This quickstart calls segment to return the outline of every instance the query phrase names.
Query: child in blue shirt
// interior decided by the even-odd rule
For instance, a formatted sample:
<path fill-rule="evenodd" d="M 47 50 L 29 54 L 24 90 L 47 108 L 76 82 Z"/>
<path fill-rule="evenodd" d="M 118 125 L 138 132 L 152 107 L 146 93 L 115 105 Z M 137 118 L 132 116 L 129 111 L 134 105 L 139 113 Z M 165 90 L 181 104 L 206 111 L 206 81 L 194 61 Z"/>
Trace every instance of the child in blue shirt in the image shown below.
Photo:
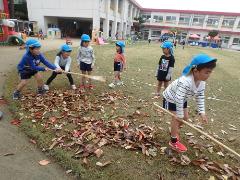
<path fill-rule="evenodd" d="M 21 95 L 20 93 L 22 90 L 26 85 L 31 77 L 34 76 L 37 82 L 38 88 L 37 93 L 40 94 L 44 94 L 45 92 L 43 85 L 42 75 L 38 72 L 41 71 L 47 71 L 51 69 L 57 71 L 57 72 L 61 71 L 53 64 L 52 64 L 47 60 L 45 58 L 40 52 L 41 45 L 40 42 L 34 39 L 29 39 L 26 43 L 26 47 L 27 51 L 26 51 L 17 67 L 21 80 L 13 94 L 13 99 L 16 100 L 20 99 Z M 43 67 L 39 66 L 41 62 L 42 63 L 48 67 Z"/>

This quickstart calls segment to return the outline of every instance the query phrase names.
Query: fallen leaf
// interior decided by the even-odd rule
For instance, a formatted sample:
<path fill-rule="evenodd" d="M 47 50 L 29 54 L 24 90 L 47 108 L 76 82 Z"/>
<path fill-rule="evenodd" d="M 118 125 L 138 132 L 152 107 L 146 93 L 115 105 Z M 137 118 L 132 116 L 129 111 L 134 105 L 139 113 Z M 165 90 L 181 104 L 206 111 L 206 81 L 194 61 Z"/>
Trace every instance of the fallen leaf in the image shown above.
<path fill-rule="evenodd" d="M 98 149 L 95 151 L 94 152 L 98 158 L 103 154 L 103 150 L 99 149 Z"/>
<path fill-rule="evenodd" d="M 215 180 L 215 177 L 213 176 L 209 176 L 211 177 L 207 180 Z"/>
<path fill-rule="evenodd" d="M 58 144 L 60 143 L 56 141 L 54 141 L 49 148 L 50 151 L 52 149 Z"/>
<path fill-rule="evenodd" d="M 83 163 L 87 165 L 88 163 L 88 161 L 86 157 L 83 158 Z"/>
<path fill-rule="evenodd" d="M 7 153 L 2 156 L 11 156 L 16 154 L 13 153 Z"/>
<path fill-rule="evenodd" d="M 191 161 L 186 155 L 182 155 L 181 158 L 181 165 L 188 165 L 192 162 Z"/>
<path fill-rule="evenodd" d="M 236 140 L 238 138 L 236 137 L 229 137 L 228 140 L 230 142 L 232 142 Z"/>
<path fill-rule="evenodd" d="M 101 147 L 107 144 L 108 143 L 107 139 L 103 138 L 102 138 L 98 144 L 99 147 Z"/>
<path fill-rule="evenodd" d="M 221 151 L 216 153 L 219 154 L 217 155 L 224 157 L 224 155 Z"/>
<path fill-rule="evenodd" d="M 13 125 L 20 126 L 21 122 L 20 120 L 16 119 L 12 120 L 10 123 Z"/>
<path fill-rule="evenodd" d="M 103 163 L 101 162 L 97 162 L 96 165 L 102 167 L 104 167 L 112 163 L 110 162 L 112 161 L 108 161 Z"/>
<path fill-rule="evenodd" d="M 35 140 L 31 139 L 28 141 L 31 142 L 33 144 L 37 144 Z"/>
<path fill-rule="evenodd" d="M 71 170 L 72 169 L 68 170 L 67 169 L 66 174 L 69 174 L 73 171 Z"/>
<path fill-rule="evenodd" d="M 47 165 L 51 162 L 49 161 L 45 159 L 46 160 L 43 160 L 39 161 L 39 164 L 43 166 Z"/>

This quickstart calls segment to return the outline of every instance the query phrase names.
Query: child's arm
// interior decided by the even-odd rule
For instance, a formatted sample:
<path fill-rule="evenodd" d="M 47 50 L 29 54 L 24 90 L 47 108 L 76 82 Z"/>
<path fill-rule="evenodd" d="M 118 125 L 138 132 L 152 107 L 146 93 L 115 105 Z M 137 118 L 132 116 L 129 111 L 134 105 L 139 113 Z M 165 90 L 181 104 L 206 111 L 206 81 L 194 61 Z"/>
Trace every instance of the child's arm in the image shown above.
<path fill-rule="evenodd" d="M 40 66 L 36 66 L 31 58 L 28 58 L 27 61 L 29 64 L 31 68 L 32 69 L 36 71 L 45 71 L 45 68 Z"/>
<path fill-rule="evenodd" d="M 65 67 L 65 72 L 69 72 L 70 70 L 71 63 L 72 61 L 71 57 L 69 57 L 67 63 Z"/>
<path fill-rule="evenodd" d="M 205 87 L 199 91 L 196 95 L 195 97 L 196 99 L 198 109 L 198 113 L 199 113 L 203 121 L 207 123 L 208 122 L 207 118 L 205 114 L 205 97 L 204 90 L 205 92 Z"/>
<path fill-rule="evenodd" d="M 176 111 L 177 117 L 182 119 L 183 117 L 184 119 L 184 100 L 187 93 L 190 89 L 187 83 L 186 85 L 184 82 L 179 82 L 177 85 L 175 100 L 176 100 Z"/>
<path fill-rule="evenodd" d="M 54 63 L 54 64 L 56 67 L 56 68 L 60 69 L 59 60 L 60 62 L 60 57 L 58 56 L 56 56 Z"/>
<path fill-rule="evenodd" d="M 95 58 L 94 52 L 92 48 L 92 67 L 94 67 L 96 59 Z"/>
<path fill-rule="evenodd" d="M 124 55 L 122 56 L 123 68 L 125 71 L 127 67 L 126 66 L 126 59 Z"/>
<path fill-rule="evenodd" d="M 166 80 L 171 80 L 172 75 L 173 73 L 175 61 L 174 57 L 172 56 L 173 57 L 170 62 L 167 76 L 166 75 Z"/>
<path fill-rule="evenodd" d="M 40 55 L 40 61 L 46 66 L 50 69 L 54 70 L 58 68 L 55 66 L 55 65 L 51 63 L 47 60 L 46 60 L 44 56 Z"/>
<path fill-rule="evenodd" d="M 78 50 L 77 57 L 77 61 L 78 65 L 80 65 L 80 61 L 81 51 L 81 47 L 79 47 Z"/>

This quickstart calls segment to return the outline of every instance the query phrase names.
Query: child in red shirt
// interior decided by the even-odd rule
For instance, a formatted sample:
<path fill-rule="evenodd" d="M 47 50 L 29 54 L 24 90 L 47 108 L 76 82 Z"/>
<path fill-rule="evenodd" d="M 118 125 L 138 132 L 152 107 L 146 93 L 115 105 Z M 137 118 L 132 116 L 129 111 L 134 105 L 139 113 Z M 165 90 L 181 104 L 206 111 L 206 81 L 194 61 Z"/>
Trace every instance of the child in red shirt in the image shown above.
<path fill-rule="evenodd" d="M 126 69 L 126 61 L 125 57 L 123 53 L 124 53 L 124 49 L 125 45 L 124 43 L 125 42 L 120 41 L 116 42 L 116 50 L 117 52 L 114 59 L 114 82 L 110 84 L 109 85 L 110 88 L 114 88 L 117 85 L 123 85 L 123 82 L 121 80 L 121 72 Z"/>

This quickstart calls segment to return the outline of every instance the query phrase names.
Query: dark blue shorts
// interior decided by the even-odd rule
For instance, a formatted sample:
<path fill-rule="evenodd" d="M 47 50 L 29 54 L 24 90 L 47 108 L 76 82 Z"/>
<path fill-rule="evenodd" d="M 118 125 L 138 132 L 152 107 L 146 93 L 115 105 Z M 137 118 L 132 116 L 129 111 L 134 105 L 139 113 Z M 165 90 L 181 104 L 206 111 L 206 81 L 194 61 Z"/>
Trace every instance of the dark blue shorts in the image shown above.
<path fill-rule="evenodd" d="M 122 71 L 123 65 L 121 62 L 114 62 L 114 71 Z"/>
<path fill-rule="evenodd" d="M 92 67 L 90 66 L 93 64 L 87 64 L 83 62 L 80 62 L 80 70 L 83 71 L 92 71 Z"/>
<path fill-rule="evenodd" d="M 176 112 L 176 104 L 168 102 L 164 97 L 163 102 L 163 108 L 169 110 L 169 111 L 173 111 Z M 184 108 L 183 106 L 184 109 L 187 108 L 187 100 L 184 104 Z"/>
<path fill-rule="evenodd" d="M 22 70 L 20 71 L 19 72 L 20 76 L 22 80 L 30 79 L 31 77 L 38 73 L 38 71 L 32 70 Z"/>

